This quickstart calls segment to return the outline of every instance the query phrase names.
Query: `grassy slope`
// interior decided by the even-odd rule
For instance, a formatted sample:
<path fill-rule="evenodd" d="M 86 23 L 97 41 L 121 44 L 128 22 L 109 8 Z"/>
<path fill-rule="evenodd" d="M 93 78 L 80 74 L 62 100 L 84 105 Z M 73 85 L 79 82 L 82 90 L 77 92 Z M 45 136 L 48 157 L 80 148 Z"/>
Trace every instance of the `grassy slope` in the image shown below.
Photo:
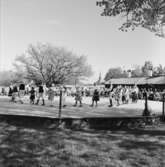
<path fill-rule="evenodd" d="M 19 126 L 12 122 L 0 121 L 0 166 L 21 167 L 19 166 L 28 167 L 65 167 L 63 166 L 72 167 L 141 167 L 145 166 L 154 167 L 165 167 L 165 131 L 164 133 L 165 125 L 162 124 L 158 127 L 149 127 L 145 129 L 141 130 L 127 131 L 97 131 L 93 130 L 87 131 L 78 131 L 63 129 L 52 129 L 34 126 L 34 122 L 31 126 L 27 126 L 23 124 Z"/>
<path fill-rule="evenodd" d="M 165 161 L 165 124 L 154 127 L 148 127 L 142 130 L 126 131 L 97 131 L 93 130 L 87 131 L 78 131 L 62 129 L 50 129 L 46 127 L 39 127 L 34 121 L 27 125 L 22 120 L 18 125 L 15 120 L 5 121 L 5 119 L 0 119 L 0 167 L 40 167 L 65 167 L 63 166 L 72 167 L 144 167 L 142 166 L 151 167 L 165 167 Z M 21 111 L 26 110 L 25 106 L 30 109 L 29 105 L 23 105 L 17 104 L 9 105 L 8 101 L 1 102 L 0 107 L 16 109 L 22 109 Z M 42 108 L 38 106 L 37 108 Z"/>

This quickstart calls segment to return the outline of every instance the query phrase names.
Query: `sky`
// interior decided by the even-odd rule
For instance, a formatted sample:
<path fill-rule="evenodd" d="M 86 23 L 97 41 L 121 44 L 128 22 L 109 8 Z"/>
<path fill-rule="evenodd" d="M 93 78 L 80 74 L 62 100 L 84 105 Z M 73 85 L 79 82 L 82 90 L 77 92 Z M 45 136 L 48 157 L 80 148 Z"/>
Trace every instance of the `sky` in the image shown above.
<path fill-rule="evenodd" d="M 147 30 L 140 28 L 135 29 L 135 31 L 126 32 L 122 32 L 118 30 L 124 18 L 112 18 L 100 16 L 101 8 L 96 5 L 96 0 L 0 0 L 0 71 L 13 69 L 12 63 L 13 65 L 16 56 L 20 55 L 26 51 L 29 44 L 35 45 L 39 42 L 44 43 L 50 43 L 56 46 L 64 47 L 78 55 L 85 55 L 89 64 L 93 67 L 94 74 L 91 78 L 91 82 L 97 79 L 101 73 L 103 78 L 109 68 L 114 67 L 122 67 L 126 69 L 132 68 L 135 65 L 143 65 L 146 60 L 152 61 L 154 65 L 162 64 L 165 67 L 165 39 L 156 36 Z"/>

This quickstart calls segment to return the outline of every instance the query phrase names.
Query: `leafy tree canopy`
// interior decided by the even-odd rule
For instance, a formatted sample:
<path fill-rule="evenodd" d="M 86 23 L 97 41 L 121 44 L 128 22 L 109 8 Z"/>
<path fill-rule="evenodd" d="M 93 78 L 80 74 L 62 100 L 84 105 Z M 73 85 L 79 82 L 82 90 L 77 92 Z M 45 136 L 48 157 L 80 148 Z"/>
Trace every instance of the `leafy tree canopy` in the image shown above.
<path fill-rule="evenodd" d="M 0 72 L 0 85 L 3 86 L 8 86 L 12 84 L 13 83 L 18 83 L 25 82 L 25 80 L 23 75 L 24 74 L 18 71 L 17 72 L 15 71 L 2 71 L 4 72 Z"/>
<path fill-rule="evenodd" d="M 110 68 L 106 74 L 104 80 L 106 81 L 112 78 L 122 78 L 127 77 L 127 73 L 126 75 L 125 71 L 122 70 L 122 68 L 118 67 L 114 68 Z"/>
<path fill-rule="evenodd" d="M 78 56 L 69 51 L 65 50 L 67 49 L 55 47 L 49 44 L 43 44 L 39 43 L 38 45 L 34 46 L 35 45 L 30 45 L 26 52 L 26 53 L 21 55 L 16 58 L 16 63 L 22 65 L 27 75 L 26 78 L 29 79 L 33 80 L 36 82 L 43 82 L 49 85 L 53 83 L 58 84 L 74 83 L 74 82 L 78 80 L 82 77 L 88 77 L 92 75 L 92 73 L 91 66 L 87 64 L 87 61 L 85 56 Z"/>
<path fill-rule="evenodd" d="M 96 2 L 97 6 L 99 6 L 103 8 L 103 13 L 102 11 L 101 16 L 111 16 L 109 17 L 115 16 L 119 16 L 117 15 L 123 16 L 127 19 L 126 20 L 119 29 L 123 31 L 127 31 L 130 27 L 134 31 L 135 27 L 139 27 L 139 26 L 147 29 L 159 36 L 164 37 L 164 30 L 163 30 L 165 23 L 165 0 L 101 0 Z"/>
<path fill-rule="evenodd" d="M 165 67 L 163 67 L 163 66 L 159 64 L 159 65 L 154 67 L 151 61 L 145 61 L 143 66 L 138 65 L 134 66 L 130 71 L 130 69 L 126 70 L 124 70 L 120 67 L 112 68 L 109 69 L 106 74 L 104 79 L 106 80 L 104 81 L 107 81 L 112 78 L 122 78 L 129 77 L 129 75 L 130 74 L 131 74 L 130 76 L 133 77 L 145 77 L 150 75 L 151 74 L 150 72 L 152 71 L 152 75 L 155 76 L 165 75 Z"/>

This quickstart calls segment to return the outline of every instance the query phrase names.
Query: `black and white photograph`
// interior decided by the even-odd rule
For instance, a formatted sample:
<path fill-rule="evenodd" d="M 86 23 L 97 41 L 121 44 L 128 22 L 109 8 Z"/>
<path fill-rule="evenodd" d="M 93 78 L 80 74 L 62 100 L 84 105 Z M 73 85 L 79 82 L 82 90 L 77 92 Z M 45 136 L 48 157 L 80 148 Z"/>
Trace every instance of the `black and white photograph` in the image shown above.
<path fill-rule="evenodd" d="M 0 0 L 0 167 L 165 167 L 165 0 Z"/>

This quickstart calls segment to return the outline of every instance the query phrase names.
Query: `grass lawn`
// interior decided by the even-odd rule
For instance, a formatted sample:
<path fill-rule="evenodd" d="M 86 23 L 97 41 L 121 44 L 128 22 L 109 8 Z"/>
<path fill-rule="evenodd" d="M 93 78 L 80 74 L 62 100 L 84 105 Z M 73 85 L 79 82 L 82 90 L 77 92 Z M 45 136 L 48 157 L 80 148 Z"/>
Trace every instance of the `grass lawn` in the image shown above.
<path fill-rule="evenodd" d="M 33 121 L 30 125 L 20 121 L 19 125 L 14 121 L 5 121 L 4 119 L 0 119 L 0 166 L 5 167 L 78 167 L 151 167 L 165 167 L 165 124 L 161 124 L 158 126 L 150 126 L 140 130 L 122 131 L 102 131 L 90 130 L 80 131 L 65 129 L 56 129 L 45 127 L 38 127 Z"/>
<path fill-rule="evenodd" d="M 74 102 L 74 98 L 72 97 L 67 97 L 66 103 L 67 107 L 63 108 L 62 111 L 62 117 L 75 117 L 79 118 L 84 117 L 114 117 L 120 116 L 118 117 L 125 116 L 141 116 L 144 109 L 144 101 L 140 100 L 136 103 L 132 103 L 120 105 L 121 106 L 108 107 L 109 103 L 109 102 L 108 98 L 101 98 L 99 102 L 98 107 L 90 107 L 91 101 L 91 97 L 84 97 L 83 100 L 83 107 L 73 107 Z M 59 103 L 59 97 L 56 97 L 54 103 L 54 107 L 50 107 L 50 103 L 47 99 L 46 101 L 46 105 L 45 106 L 41 106 L 41 101 L 40 104 L 36 106 L 37 105 L 30 105 L 29 102 L 29 97 L 25 97 L 24 102 L 24 104 L 16 103 L 9 102 L 10 99 L 7 97 L 0 97 L 0 114 L 29 115 L 45 117 L 58 117 L 58 113 L 59 109 L 58 105 Z M 162 104 L 161 102 L 153 101 L 148 101 L 149 106 L 154 114 L 160 114 L 162 111 Z"/>
<path fill-rule="evenodd" d="M 66 167 L 64 166 L 71 167 L 165 167 L 165 124 L 162 123 L 156 126 L 149 126 L 139 130 L 115 131 L 79 130 L 61 129 L 51 128 L 47 126 L 38 125 L 36 121 L 26 122 L 20 119 L 18 124 L 18 120 L 10 119 L 4 119 L 8 116 L 0 116 L 0 167 Z M 141 110 L 135 109 L 139 107 L 138 105 L 134 106 L 134 110 L 128 106 L 122 106 L 118 108 L 108 108 L 107 104 L 103 104 L 96 108 L 91 109 L 88 102 L 84 108 L 75 108 L 71 106 L 67 107 L 63 112 L 66 116 L 71 116 L 75 114 L 77 116 L 86 116 L 90 115 L 101 116 L 124 115 L 130 114 L 134 115 L 135 110 L 135 116 Z M 0 112 L 7 112 L 10 114 L 18 112 L 18 114 L 31 114 L 35 113 L 37 115 L 43 114 L 50 115 L 56 113 L 55 108 L 38 106 L 31 106 L 27 103 L 23 104 L 24 105 L 9 103 L 8 99 L 0 98 Z M 161 108 L 160 103 L 158 106 Z M 131 106 L 136 104 L 130 104 Z"/>

